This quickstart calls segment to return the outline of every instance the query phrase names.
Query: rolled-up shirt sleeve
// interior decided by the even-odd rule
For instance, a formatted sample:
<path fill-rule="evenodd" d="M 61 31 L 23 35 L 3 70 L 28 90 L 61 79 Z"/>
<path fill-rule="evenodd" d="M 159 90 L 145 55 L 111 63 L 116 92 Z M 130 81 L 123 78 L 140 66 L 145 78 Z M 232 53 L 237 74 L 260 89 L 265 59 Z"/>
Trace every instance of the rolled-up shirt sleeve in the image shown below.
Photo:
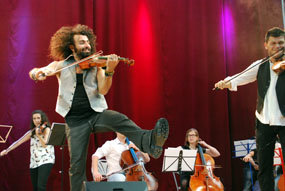
<path fill-rule="evenodd" d="M 232 82 L 231 83 L 231 88 L 229 90 L 233 91 L 237 91 L 237 86 L 240 86 L 245 85 L 252 82 L 256 81 L 257 77 L 258 69 L 259 69 L 259 65 L 256 65 L 262 61 L 263 60 L 259 60 L 253 63 L 243 71 L 247 71 L 243 73 L 242 72 L 234 75 L 235 76 L 229 76 L 223 80 L 228 81 Z"/>
<path fill-rule="evenodd" d="M 91 156 L 97 156 L 99 159 L 104 157 L 108 155 L 108 151 L 109 152 L 111 148 L 110 141 L 107 141 L 107 142 L 97 149 L 96 152 Z"/>

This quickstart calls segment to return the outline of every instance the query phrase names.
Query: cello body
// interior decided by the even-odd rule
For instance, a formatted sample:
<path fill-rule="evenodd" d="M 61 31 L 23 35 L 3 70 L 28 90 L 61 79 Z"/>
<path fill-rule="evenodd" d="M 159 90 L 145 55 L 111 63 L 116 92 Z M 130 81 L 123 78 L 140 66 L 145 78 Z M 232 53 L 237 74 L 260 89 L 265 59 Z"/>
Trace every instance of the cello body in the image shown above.
<path fill-rule="evenodd" d="M 131 168 L 127 170 L 126 175 L 126 181 L 145 181 L 147 185 L 148 189 L 148 191 L 156 191 L 158 188 L 158 183 L 154 177 L 144 169 L 144 166 L 138 165 L 136 166 Z M 125 150 L 121 155 L 121 159 L 120 164 L 123 169 L 124 167 L 125 166 L 129 166 L 136 163 L 132 156 L 131 151 L 129 150 Z M 143 160 L 143 156 L 141 152 L 136 151 L 135 153 L 137 157 L 139 160 Z"/>
<path fill-rule="evenodd" d="M 224 187 L 220 180 L 220 178 L 215 176 L 213 173 L 213 169 L 215 165 L 214 159 L 209 155 L 207 154 L 203 154 L 202 152 L 202 156 L 201 158 L 201 153 L 199 148 L 199 154 L 197 154 L 197 156 L 195 164 L 195 171 L 194 175 L 192 175 L 189 183 L 189 187 L 188 191 L 224 191 Z"/>

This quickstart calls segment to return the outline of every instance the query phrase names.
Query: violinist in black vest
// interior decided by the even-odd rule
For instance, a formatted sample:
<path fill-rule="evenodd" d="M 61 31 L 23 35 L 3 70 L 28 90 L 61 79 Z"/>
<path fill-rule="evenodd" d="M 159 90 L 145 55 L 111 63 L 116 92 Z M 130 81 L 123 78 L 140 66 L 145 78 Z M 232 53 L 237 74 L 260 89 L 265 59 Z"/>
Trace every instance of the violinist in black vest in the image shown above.
<path fill-rule="evenodd" d="M 285 32 L 281 28 L 275 27 L 266 32 L 264 46 L 268 56 L 266 59 L 258 60 L 248 67 L 250 69 L 240 75 L 234 75 L 233 77 L 229 77 L 215 84 L 215 88 L 221 89 L 228 88 L 229 90 L 236 91 L 238 86 L 247 84 L 256 81 L 258 83 L 256 115 L 256 132 L 259 169 L 258 178 L 260 185 L 262 191 L 274 191 L 273 160 L 276 137 L 276 135 L 279 135 L 282 148 L 284 154 L 285 144 L 285 72 L 277 73 L 272 70 L 272 66 L 278 62 L 284 60 Z M 253 67 L 252 66 L 259 63 L 263 63 Z"/>

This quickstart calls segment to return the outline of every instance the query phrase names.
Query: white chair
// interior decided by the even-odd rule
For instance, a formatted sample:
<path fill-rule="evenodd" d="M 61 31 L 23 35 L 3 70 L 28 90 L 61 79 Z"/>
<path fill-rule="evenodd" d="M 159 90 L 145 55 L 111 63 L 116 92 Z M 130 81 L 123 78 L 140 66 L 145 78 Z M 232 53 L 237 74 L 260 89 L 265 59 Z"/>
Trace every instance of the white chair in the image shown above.
<path fill-rule="evenodd" d="M 98 161 L 98 171 L 102 176 L 106 176 L 108 171 L 108 167 L 107 162 L 105 159 L 101 159 L 99 160 Z M 93 170 L 91 167 L 92 177 L 93 175 Z"/>
<path fill-rule="evenodd" d="M 100 159 L 98 162 L 98 170 L 101 175 L 106 176 L 108 171 L 108 167 L 107 162 L 105 159 Z"/>

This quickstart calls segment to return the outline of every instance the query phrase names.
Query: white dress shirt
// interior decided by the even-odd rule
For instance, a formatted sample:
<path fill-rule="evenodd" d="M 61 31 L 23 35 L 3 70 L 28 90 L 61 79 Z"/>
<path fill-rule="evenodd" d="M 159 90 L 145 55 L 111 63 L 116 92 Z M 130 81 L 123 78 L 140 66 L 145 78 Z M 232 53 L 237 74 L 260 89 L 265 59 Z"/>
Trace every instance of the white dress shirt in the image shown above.
<path fill-rule="evenodd" d="M 120 160 L 122 152 L 129 149 L 127 143 L 123 144 L 124 143 L 120 142 L 118 138 L 115 139 L 110 141 L 105 142 L 102 146 L 97 149 L 97 150 L 93 155 L 93 156 L 97 156 L 99 159 L 103 157 L 105 157 L 107 161 L 108 169 L 107 175 L 114 172 L 116 172 L 122 169 L 120 165 Z"/>
<path fill-rule="evenodd" d="M 264 105 L 262 110 L 259 114 L 256 109 L 255 114 L 257 118 L 261 123 L 266 124 L 277 126 L 285 126 L 285 118 L 281 113 L 278 103 L 277 98 L 276 91 L 275 89 L 278 76 L 271 68 L 273 64 L 271 61 L 269 65 L 270 69 L 270 84 L 265 96 L 264 101 Z M 260 66 L 256 66 L 232 80 L 231 81 L 232 88 L 229 90 L 233 91 L 237 91 L 237 86 L 239 86 L 247 84 L 253 82 L 257 80 L 257 75 L 259 67 Z M 261 61 L 260 59 L 252 64 L 247 68 L 249 68 Z M 237 74 L 231 77 L 228 77 L 224 80 L 229 80 L 239 74 Z"/>

